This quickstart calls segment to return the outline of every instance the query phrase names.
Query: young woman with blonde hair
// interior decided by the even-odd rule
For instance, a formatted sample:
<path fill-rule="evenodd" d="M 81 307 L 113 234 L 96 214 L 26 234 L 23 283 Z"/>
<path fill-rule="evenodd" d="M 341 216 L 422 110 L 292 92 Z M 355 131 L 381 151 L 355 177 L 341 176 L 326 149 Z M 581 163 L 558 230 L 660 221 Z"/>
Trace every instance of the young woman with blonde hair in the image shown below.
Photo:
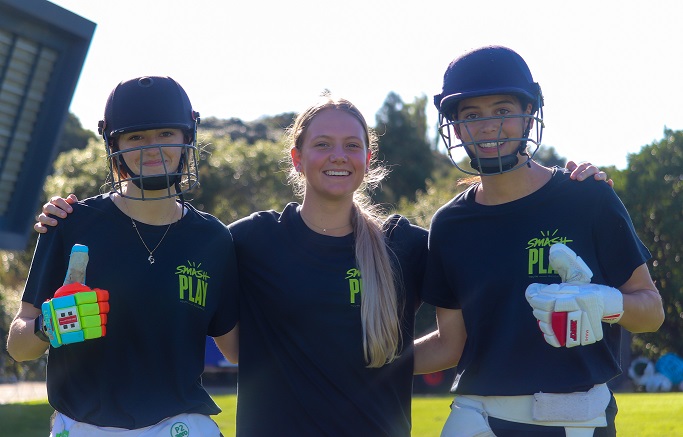
<path fill-rule="evenodd" d="M 413 372 L 414 315 L 417 309 L 427 254 L 427 231 L 396 215 L 385 218 L 380 209 L 369 201 L 368 190 L 377 186 L 387 172 L 376 160 L 377 138 L 361 113 L 350 101 L 327 94 L 300 114 L 287 130 L 286 162 L 289 180 L 301 202 L 288 203 L 282 211 L 259 211 L 230 225 L 240 271 L 239 366 L 237 416 L 237 435 L 245 437 L 278 435 L 352 437 L 410 437 L 411 428 L 411 403 Z M 63 198 L 45 205 L 40 222 L 50 224 L 49 214 L 66 214 L 57 207 L 69 209 Z M 581 179 L 598 172 L 594 166 L 582 165 L 574 173 Z M 46 228 L 38 223 L 36 229 L 43 232 Z"/>
<path fill-rule="evenodd" d="M 289 203 L 282 212 L 268 211 L 255 213 L 230 225 L 235 242 L 241 276 L 240 335 L 237 426 L 238 435 L 250 436 L 275 435 L 284 431 L 299 436 L 409 436 L 413 364 L 412 353 L 414 317 L 426 254 L 427 231 L 412 225 L 404 218 L 395 215 L 386 221 L 369 201 L 366 189 L 375 186 L 387 171 L 373 163 L 378 140 L 353 103 L 327 95 L 299 115 L 288 131 L 287 153 L 291 163 L 289 179 L 303 203 Z"/>

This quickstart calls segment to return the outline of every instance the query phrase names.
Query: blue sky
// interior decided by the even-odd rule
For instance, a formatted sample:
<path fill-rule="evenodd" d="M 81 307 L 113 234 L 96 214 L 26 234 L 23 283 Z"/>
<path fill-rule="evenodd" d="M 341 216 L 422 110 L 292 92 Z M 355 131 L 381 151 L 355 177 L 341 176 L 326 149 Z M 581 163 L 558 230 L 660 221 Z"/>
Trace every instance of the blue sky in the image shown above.
<path fill-rule="evenodd" d="M 662 139 L 664 127 L 683 130 L 683 92 L 680 20 L 683 15 L 683 3 L 678 0 L 651 1 L 617 0 L 557 2 L 534 0 L 523 2 L 498 0 L 467 2 L 425 0 L 400 4 L 389 0 L 329 2 L 316 0 L 264 1 L 193 0 L 51 0 L 58 5 L 98 24 L 71 106 L 85 127 L 95 130 L 109 92 L 121 80 L 144 75 L 168 75 L 179 81 L 189 94 L 194 106 L 205 117 L 240 118 L 248 122 L 262 116 L 302 110 L 325 88 L 351 99 L 372 123 L 388 92 L 395 91 L 406 103 L 423 94 L 430 97 L 439 92 L 444 71 L 450 61 L 469 49 L 491 44 L 505 45 L 522 54 L 546 96 L 544 144 L 555 148 L 562 157 L 625 168 L 627 153 L 637 153 L 643 146 Z M 436 123 L 436 109 L 431 105 L 426 109 L 430 122 Z"/>

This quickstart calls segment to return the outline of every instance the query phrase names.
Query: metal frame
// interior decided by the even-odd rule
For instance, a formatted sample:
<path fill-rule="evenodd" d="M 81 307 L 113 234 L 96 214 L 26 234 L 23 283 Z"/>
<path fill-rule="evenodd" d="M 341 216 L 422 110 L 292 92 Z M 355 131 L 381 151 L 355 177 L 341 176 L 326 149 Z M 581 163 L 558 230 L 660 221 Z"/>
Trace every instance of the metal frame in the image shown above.
<path fill-rule="evenodd" d="M 57 152 L 57 146 L 74 92 L 96 27 L 94 23 L 45 0 L 0 0 L 0 249 L 25 250 L 36 211 L 43 194 L 43 185 Z"/>

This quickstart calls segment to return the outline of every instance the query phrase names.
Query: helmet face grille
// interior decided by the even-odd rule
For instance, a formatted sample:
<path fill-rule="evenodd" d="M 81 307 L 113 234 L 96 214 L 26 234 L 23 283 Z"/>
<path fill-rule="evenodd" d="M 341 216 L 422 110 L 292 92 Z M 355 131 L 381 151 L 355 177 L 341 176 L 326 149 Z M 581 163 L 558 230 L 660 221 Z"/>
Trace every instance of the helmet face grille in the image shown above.
<path fill-rule="evenodd" d="M 439 131 L 453 163 L 463 172 L 475 175 L 504 173 L 519 168 L 531 160 L 541 144 L 542 132 L 544 125 L 542 118 L 543 98 L 540 87 L 533 79 L 529 68 L 521 56 L 509 48 L 498 46 L 490 46 L 475 50 L 457 58 L 450 63 L 444 75 L 442 92 L 434 96 L 434 103 L 439 112 Z M 501 126 L 505 118 L 518 117 L 528 125 L 521 138 L 508 138 L 507 141 L 519 141 L 517 153 L 510 155 L 500 155 L 496 158 L 480 158 L 477 154 L 477 141 L 457 142 L 461 132 L 467 129 L 467 120 L 457 120 L 458 103 L 466 99 L 493 95 L 512 95 L 518 97 L 523 107 L 531 103 L 531 114 L 519 114 L 501 117 Z M 467 158 L 471 159 L 469 167 L 461 165 Z M 527 159 L 519 162 L 518 153 L 525 155 Z"/>
<path fill-rule="evenodd" d="M 154 144 L 126 149 L 125 152 L 108 150 L 109 180 L 111 190 L 123 197 L 136 200 L 156 200 L 183 195 L 197 186 L 199 182 L 197 148 L 195 144 Z M 163 154 L 164 148 L 181 148 L 181 158 L 177 168 L 168 168 L 164 165 L 163 173 L 151 175 L 139 175 L 131 171 L 124 158 L 124 154 L 139 153 L 141 161 L 144 152 L 149 149 L 158 149 L 159 156 Z M 139 188 L 140 196 L 131 194 L 130 190 L 125 190 L 125 186 L 130 183 Z"/>
<path fill-rule="evenodd" d="M 108 179 L 113 191 L 124 197 L 139 200 L 152 200 L 180 196 L 194 188 L 199 183 L 196 132 L 199 121 L 198 113 L 193 110 L 188 96 L 181 86 L 170 77 L 146 76 L 122 82 L 111 92 L 106 104 L 104 118 L 99 125 L 99 132 L 103 136 L 107 153 L 109 172 Z M 142 155 L 145 149 L 157 148 L 160 155 L 166 147 L 182 147 L 181 158 L 178 168 L 164 168 L 164 173 L 157 175 L 135 175 L 126 164 L 121 152 L 115 147 L 116 137 L 124 133 L 166 128 L 183 130 L 186 144 L 157 144 L 128 149 L 124 153 L 138 152 Z M 123 189 L 129 182 L 140 188 L 140 196 L 134 196 Z"/>
<path fill-rule="evenodd" d="M 487 175 L 500 174 L 515 170 L 527 164 L 533 157 L 541 144 L 543 125 L 543 120 L 536 116 L 528 114 L 513 114 L 515 115 L 478 118 L 476 122 L 488 121 L 492 123 L 499 123 L 498 133 L 496 141 L 491 139 L 463 141 L 458 138 L 472 138 L 468 125 L 471 120 L 450 120 L 440 115 L 439 132 L 447 148 L 448 155 L 454 165 L 462 172 L 473 175 Z M 515 142 L 520 143 L 513 154 L 503 155 L 498 151 L 497 157 L 482 157 L 478 151 L 478 145 L 494 142 Z M 503 122 L 514 119 L 526 126 L 522 137 L 502 137 Z M 524 155 L 525 159 L 519 159 L 518 154 Z"/>

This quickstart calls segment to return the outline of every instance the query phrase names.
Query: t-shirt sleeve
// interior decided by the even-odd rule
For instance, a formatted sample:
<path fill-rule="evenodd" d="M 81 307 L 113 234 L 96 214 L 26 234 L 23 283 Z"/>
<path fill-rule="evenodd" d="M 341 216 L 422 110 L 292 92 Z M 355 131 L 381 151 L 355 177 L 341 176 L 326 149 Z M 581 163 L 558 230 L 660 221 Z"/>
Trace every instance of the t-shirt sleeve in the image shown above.
<path fill-rule="evenodd" d="M 422 290 L 422 283 L 426 266 L 427 258 L 427 242 L 428 234 L 427 230 L 412 224 L 404 217 L 397 215 L 392 215 L 384 225 L 387 238 L 392 249 L 398 258 L 403 281 L 406 288 L 410 295 L 414 297 L 416 303 L 421 301 L 420 295 Z"/>
<path fill-rule="evenodd" d="M 227 333 L 233 329 L 237 323 L 239 318 L 239 282 L 237 262 L 233 240 L 229 230 L 225 228 L 223 233 L 223 249 L 221 254 L 225 259 L 226 264 L 221 293 L 217 310 L 209 326 L 208 335 L 215 337 L 223 335 Z"/>
<path fill-rule="evenodd" d="M 600 262 L 600 268 L 608 285 L 618 287 L 624 284 L 631 276 L 636 268 L 648 261 L 651 257 L 650 252 L 640 239 L 637 234 L 631 219 L 624 205 L 615 192 L 611 189 L 605 189 L 599 203 L 599 212 L 596 216 L 595 230 L 597 234 L 594 238 L 597 243 L 598 258 Z"/>
<path fill-rule="evenodd" d="M 22 301 L 32 304 L 35 308 L 40 308 L 42 303 L 53 296 L 56 290 L 63 284 L 69 257 L 64 255 L 66 251 L 64 245 L 60 228 L 67 225 L 60 220 L 58 226 L 39 236 L 34 253 L 27 280 L 22 297 Z"/>
<path fill-rule="evenodd" d="M 460 304 L 456 295 L 452 292 L 452 288 L 449 284 L 449 274 L 446 270 L 445 260 L 450 260 L 452 257 L 443 256 L 441 252 L 450 250 L 441 244 L 444 240 L 440 237 L 440 233 L 446 231 L 441 229 L 438 218 L 440 213 L 436 212 L 430 230 L 428 240 L 428 252 L 421 296 L 423 301 L 437 307 L 452 309 L 460 309 Z"/>

